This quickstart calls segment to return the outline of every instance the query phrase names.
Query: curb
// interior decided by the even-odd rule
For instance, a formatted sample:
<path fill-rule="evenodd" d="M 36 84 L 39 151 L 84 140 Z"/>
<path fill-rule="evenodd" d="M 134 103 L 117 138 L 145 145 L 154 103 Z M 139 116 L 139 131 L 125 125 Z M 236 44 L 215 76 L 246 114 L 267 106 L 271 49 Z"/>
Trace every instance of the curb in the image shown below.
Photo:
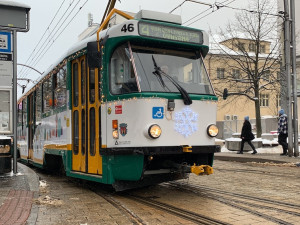
<path fill-rule="evenodd" d="M 37 199 L 39 196 L 39 178 L 37 174 L 30 168 L 27 166 L 20 163 L 18 163 L 18 168 L 19 166 L 22 170 L 27 179 L 27 182 L 31 191 L 34 193 L 33 199 Z M 38 214 L 39 208 L 38 210 L 38 205 L 37 205 L 32 202 L 32 205 L 30 214 L 27 220 L 26 225 L 35 225 L 37 220 Z"/>
<path fill-rule="evenodd" d="M 255 158 L 244 156 L 246 157 L 242 157 L 226 156 L 219 156 L 215 155 L 214 158 L 215 160 L 226 161 L 233 161 L 245 163 L 250 162 L 254 162 L 263 163 L 267 162 L 280 163 L 287 163 L 286 161 L 270 159 L 260 158 Z"/>

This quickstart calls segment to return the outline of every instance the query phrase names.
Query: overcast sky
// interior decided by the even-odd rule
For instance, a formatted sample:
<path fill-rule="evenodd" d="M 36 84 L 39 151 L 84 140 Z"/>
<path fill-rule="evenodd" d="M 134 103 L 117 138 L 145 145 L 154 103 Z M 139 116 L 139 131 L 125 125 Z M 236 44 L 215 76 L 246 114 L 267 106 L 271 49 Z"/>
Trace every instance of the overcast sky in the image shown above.
<path fill-rule="evenodd" d="M 78 35 L 87 27 L 88 21 L 88 12 L 92 13 L 95 24 L 101 21 L 105 8 L 107 4 L 107 0 L 53 0 L 49 1 L 41 0 L 20 0 L 18 1 L 30 6 L 30 31 L 27 33 L 18 33 L 18 63 L 26 64 L 32 66 L 39 71 L 44 72 L 52 64 L 78 40 Z M 186 2 L 172 13 L 182 15 L 182 21 L 185 22 L 198 14 L 201 14 L 193 20 L 184 24 L 193 27 L 206 30 L 210 28 L 215 29 L 219 27 L 224 26 L 227 21 L 233 19 L 236 11 L 228 8 L 212 9 L 208 6 L 190 2 Z M 169 12 L 184 1 L 182 0 L 122 0 L 117 2 L 115 8 L 136 13 L 141 9 L 154 10 L 164 12 Z M 55 26 L 59 21 L 63 21 L 62 15 L 67 15 L 75 7 L 73 11 L 62 27 L 64 28 L 74 15 L 79 11 L 77 15 L 66 29 L 57 38 L 61 31 L 60 29 L 53 38 L 51 32 Z M 26 70 L 18 65 L 18 77 L 26 77 L 36 80 L 40 74 L 31 70 Z M 248 5 L 248 1 L 234 0 L 218 0 L 231 7 L 244 8 Z M 41 43 L 52 45 L 46 53 L 42 52 Z M 197 0 L 199 1 L 213 4 L 216 0 Z M 60 7 L 61 8 L 48 30 L 49 24 Z M 195 19 L 200 19 L 196 22 L 190 25 Z M 209 15 L 201 19 L 199 18 L 209 14 Z M 66 12 L 66 11 L 70 5 L 70 9 Z M 36 46 L 40 40 L 40 45 Z M 82 10 L 78 10 L 81 6 Z M 45 32 L 44 39 L 42 37 Z M 52 39 L 56 39 L 54 43 Z M 206 13 L 201 13 L 206 10 Z"/>

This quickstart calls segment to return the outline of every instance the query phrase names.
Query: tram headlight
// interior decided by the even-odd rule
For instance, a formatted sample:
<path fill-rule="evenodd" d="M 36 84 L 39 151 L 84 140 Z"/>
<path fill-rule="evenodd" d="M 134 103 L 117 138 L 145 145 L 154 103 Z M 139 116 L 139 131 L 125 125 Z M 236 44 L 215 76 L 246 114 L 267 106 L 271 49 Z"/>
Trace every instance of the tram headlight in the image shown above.
<path fill-rule="evenodd" d="M 159 138 L 162 132 L 162 131 L 159 125 L 155 124 L 154 124 L 150 126 L 148 130 L 148 135 L 152 138 L 154 139 Z"/>
<path fill-rule="evenodd" d="M 119 135 L 118 130 L 113 130 L 112 135 L 114 139 L 118 139 L 119 137 Z"/>
<path fill-rule="evenodd" d="M 216 137 L 218 135 L 218 131 L 219 131 L 217 126 L 213 124 L 212 124 L 208 126 L 207 131 L 208 135 L 212 137 Z"/>

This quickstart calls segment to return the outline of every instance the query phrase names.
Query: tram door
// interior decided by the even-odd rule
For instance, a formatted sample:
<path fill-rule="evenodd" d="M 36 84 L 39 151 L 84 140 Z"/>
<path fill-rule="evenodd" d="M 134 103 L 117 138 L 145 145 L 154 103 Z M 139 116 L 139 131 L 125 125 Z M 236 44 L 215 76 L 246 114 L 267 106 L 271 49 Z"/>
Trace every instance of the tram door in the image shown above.
<path fill-rule="evenodd" d="M 88 68 L 86 62 L 86 57 L 84 56 L 72 61 L 72 128 L 73 141 L 72 156 L 72 170 L 95 174 L 102 174 L 102 160 L 99 154 L 99 115 L 99 105 L 99 101 L 97 101 L 99 93 L 96 90 L 96 85 L 98 82 L 98 76 L 95 76 L 98 70 Z"/>
<path fill-rule="evenodd" d="M 32 93 L 28 98 L 28 133 L 28 159 L 34 160 L 33 159 L 33 144 L 34 126 L 34 107 L 34 93 Z"/>

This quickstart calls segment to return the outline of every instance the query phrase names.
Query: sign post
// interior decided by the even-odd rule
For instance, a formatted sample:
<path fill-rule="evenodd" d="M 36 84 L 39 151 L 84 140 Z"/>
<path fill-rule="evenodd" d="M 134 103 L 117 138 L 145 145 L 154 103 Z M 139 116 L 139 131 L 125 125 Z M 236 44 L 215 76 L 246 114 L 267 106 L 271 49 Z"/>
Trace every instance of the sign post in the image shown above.
<path fill-rule="evenodd" d="M 14 153 L 13 157 L 14 161 L 13 166 L 13 171 L 15 175 L 17 172 L 17 32 L 29 32 L 29 15 L 30 7 L 22 3 L 11 1 L 6 1 L 0 0 L 0 67 L 1 71 L 0 76 L 1 81 L 4 80 L 7 82 L 2 84 L 7 85 L 8 82 L 8 86 L 0 87 L 0 91 L 10 90 L 9 99 L 8 97 L 9 107 L 7 125 L 9 127 L 4 134 L 13 134 L 13 139 Z M 3 116 L 5 117 L 0 122 L 0 126 L 6 125 L 6 121 L 5 120 L 7 116 Z M 13 44 L 11 47 L 11 33 L 13 38 Z M 0 107 L 3 107 L 2 103 L 0 103 Z M 11 92 L 11 86 L 13 87 Z M 12 91 L 12 97 L 10 96 Z M 12 58 L 11 53 L 13 56 Z M 0 131 L 1 134 L 1 128 Z"/>

